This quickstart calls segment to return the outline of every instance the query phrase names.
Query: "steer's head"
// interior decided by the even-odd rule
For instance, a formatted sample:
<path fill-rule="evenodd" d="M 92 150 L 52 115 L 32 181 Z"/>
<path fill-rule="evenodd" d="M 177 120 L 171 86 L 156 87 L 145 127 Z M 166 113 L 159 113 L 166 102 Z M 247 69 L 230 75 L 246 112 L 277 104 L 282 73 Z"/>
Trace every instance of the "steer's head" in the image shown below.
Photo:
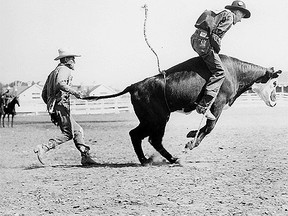
<path fill-rule="evenodd" d="M 252 90 L 257 93 L 262 100 L 267 104 L 265 105 L 272 107 L 276 105 L 276 88 L 278 80 L 278 77 L 282 72 L 283 71 L 279 70 L 275 72 L 273 68 L 271 68 L 267 70 L 265 75 L 258 79 L 252 86 Z"/>

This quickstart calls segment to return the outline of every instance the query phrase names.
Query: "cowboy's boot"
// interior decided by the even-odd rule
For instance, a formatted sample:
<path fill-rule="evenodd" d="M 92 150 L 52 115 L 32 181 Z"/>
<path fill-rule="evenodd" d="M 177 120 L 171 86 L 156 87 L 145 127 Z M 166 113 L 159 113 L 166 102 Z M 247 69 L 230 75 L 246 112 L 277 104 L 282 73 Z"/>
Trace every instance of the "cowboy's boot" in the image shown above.
<path fill-rule="evenodd" d="M 34 154 L 35 152 L 40 163 L 44 165 L 43 158 L 43 157 L 45 154 L 47 152 L 52 149 L 54 149 L 56 145 L 54 140 L 49 140 L 48 144 L 40 144 L 35 147 L 34 152 Z"/>
<path fill-rule="evenodd" d="M 89 153 L 89 148 L 85 148 L 84 152 L 81 152 L 81 164 L 84 166 L 90 166 L 98 164 L 91 158 L 91 157 Z"/>
<path fill-rule="evenodd" d="M 210 120 L 216 120 L 216 117 L 211 113 L 210 108 L 209 106 L 212 101 L 213 101 L 213 97 L 209 95 L 204 95 L 200 102 L 198 103 L 196 107 L 196 111 L 200 114 L 204 114 L 205 117 Z"/>

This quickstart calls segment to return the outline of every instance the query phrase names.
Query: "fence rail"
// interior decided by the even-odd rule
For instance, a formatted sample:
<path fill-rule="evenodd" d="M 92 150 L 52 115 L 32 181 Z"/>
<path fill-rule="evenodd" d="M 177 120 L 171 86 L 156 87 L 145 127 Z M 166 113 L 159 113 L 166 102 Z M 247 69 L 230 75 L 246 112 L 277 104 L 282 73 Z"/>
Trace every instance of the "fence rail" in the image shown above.
<path fill-rule="evenodd" d="M 71 113 L 74 114 L 102 114 L 113 113 L 128 112 L 132 112 L 133 110 L 130 100 L 124 99 L 126 100 L 120 99 L 117 100 L 113 99 L 108 99 L 106 100 L 93 101 L 77 100 L 71 100 Z"/>
<path fill-rule="evenodd" d="M 262 101 L 260 97 L 255 93 L 244 93 L 235 101 Z M 276 93 L 276 99 L 279 100 L 288 100 L 288 93 Z"/>
<path fill-rule="evenodd" d="M 130 97 L 124 97 L 126 98 L 108 99 L 96 101 L 90 101 L 74 99 L 71 100 L 71 114 L 101 114 L 114 113 L 129 112 L 133 112 L 133 107 L 130 100 Z M 256 93 L 243 93 L 235 102 L 235 106 L 260 106 L 265 104 L 259 97 Z M 27 113 L 34 114 L 39 114 L 46 113 L 46 105 L 42 102 L 38 102 L 37 104 L 25 103 L 20 102 L 21 106 L 19 109 L 16 105 L 16 112 L 19 114 L 23 114 Z M 278 105 L 283 105 L 288 107 L 288 93 L 277 93 L 277 101 Z"/>
<path fill-rule="evenodd" d="M 264 101 L 255 93 L 244 93 L 235 101 L 235 105 L 248 106 L 259 106 L 264 104 Z M 276 93 L 277 106 L 278 105 L 283 105 L 288 107 L 288 93 Z"/>

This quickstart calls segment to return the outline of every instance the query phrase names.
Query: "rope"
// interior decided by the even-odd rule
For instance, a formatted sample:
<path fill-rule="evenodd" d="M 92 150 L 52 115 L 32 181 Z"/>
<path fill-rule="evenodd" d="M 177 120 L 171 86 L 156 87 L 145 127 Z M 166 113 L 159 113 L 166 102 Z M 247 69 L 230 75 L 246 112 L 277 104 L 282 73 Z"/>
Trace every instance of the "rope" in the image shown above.
<path fill-rule="evenodd" d="M 164 72 L 165 74 L 165 71 L 161 71 L 160 67 L 160 63 L 159 58 L 157 54 L 151 46 L 148 41 L 146 33 L 146 26 L 148 15 L 148 6 L 145 4 L 142 8 L 146 9 L 145 10 L 144 28 L 144 35 L 145 41 L 148 46 L 155 55 L 157 60 L 157 64 L 159 73 L 163 74 Z"/>
<path fill-rule="evenodd" d="M 205 117 L 206 111 L 207 113 L 208 109 L 209 111 L 215 101 L 217 96 L 215 97 L 214 97 L 212 101 L 210 103 L 207 109 L 204 114 L 203 114 L 200 122 L 195 136 L 193 140 L 192 146 L 192 150 L 194 148 L 199 134 L 203 120 Z M 187 149 L 186 148 L 182 151 L 185 153 L 187 153 Z M 217 94 L 218 94 L 220 87 L 217 92 Z"/>
<path fill-rule="evenodd" d="M 193 142 L 192 147 L 194 148 L 199 134 L 204 117 L 205 119 L 205 114 L 203 114 L 200 122 L 195 136 Z"/>
<path fill-rule="evenodd" d="M 145 4 L 142 8 L 146 9 L 145 10 L 144 28 L 144 35 L 145 41 L 148 46 L 152 52 L 153 52 L 156 57 L 157 61 L 158 72 L 163 75 L 164 79 L 164 96 L 166 105 L 170 113 L 172 111 L 170 110 L 166 96 L 166 73 L 164 69 L 163 72 L 160 68 L 160 63 L 159 58 L 157 54 L 150 44 L 149 43 L 146 33 L 146 26 L 148 15 L 148 6 Z"/>

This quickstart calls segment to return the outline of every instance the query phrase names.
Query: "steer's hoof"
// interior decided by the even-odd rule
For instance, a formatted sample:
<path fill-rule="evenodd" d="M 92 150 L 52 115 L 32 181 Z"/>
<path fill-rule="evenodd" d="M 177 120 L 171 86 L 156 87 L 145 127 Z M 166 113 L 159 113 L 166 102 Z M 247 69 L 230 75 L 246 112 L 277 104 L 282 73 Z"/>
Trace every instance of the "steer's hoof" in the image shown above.
<path fill-rule="evenodd" d="M 174 162 L 169 162 L 172 163 L 168 166 L 172 167 L 179 166 L 183 166 L 183 164 L 181 162 L 180 158 L 176 158 L 172 157 L 173 161 Z"/>
<path fill-rule="evenodd" d="M 179 158 L 173 157 L 168 161 L 172 164 L 174 164 L 178 162 L 179 160 Z"/>
<path fill-rule="evenodd" d="M 194 131 L 190 131 L 186 136 L 188 138 L 194 138 L 196 136 L 197 132 L 197 130 L 192 130 Z"/>
<path fill-rule="evenodd" d="M 151 158 L 143 160 L 141 162 L 142 167 L 143 166 L 147 166 L 152 165 L 153 159 L 154 158 Z"/>
<path fill-rule="evenodd" d="M 193 140 L 189 142 L 185 145 L 185 149 L 189 149 L 190 150 L 194 149 L 197 145 L 198 144 L 194 143 L 194 138 Z"/>

